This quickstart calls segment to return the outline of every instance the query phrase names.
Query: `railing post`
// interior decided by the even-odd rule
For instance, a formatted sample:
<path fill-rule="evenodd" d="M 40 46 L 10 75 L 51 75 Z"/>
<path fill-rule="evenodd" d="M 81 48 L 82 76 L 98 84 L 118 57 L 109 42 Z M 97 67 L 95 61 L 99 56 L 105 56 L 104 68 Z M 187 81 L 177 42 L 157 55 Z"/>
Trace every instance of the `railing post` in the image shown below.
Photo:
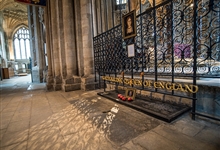
<path fill-rule="evenodd" d="M 194 46 L 193 51 L 194 56 L 193 57 L 194 62 L 193 63 L 193 85 L 196 85 L 196 81 L 197 67 L 197 12 L 198 4 L 197 0 L 194 0 L 193 7 L 193 12 L 194 10 L 193 14 L 194 24 L 193 23 L 194 34 L 193 41 L 194 45 L 192 46 Z M 196 104 L 197 97 L 196 93 L 193 93 L 192 110 L 192 119 L 195 120 Z"/>

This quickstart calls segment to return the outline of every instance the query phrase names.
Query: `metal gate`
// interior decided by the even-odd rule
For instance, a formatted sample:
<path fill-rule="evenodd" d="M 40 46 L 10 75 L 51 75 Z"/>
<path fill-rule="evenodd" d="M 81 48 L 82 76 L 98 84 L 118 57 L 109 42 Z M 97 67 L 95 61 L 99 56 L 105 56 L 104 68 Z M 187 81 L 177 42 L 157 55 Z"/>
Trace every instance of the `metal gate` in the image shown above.
<path fill-rule="evenodd" d="M 108 81 L 102 81 L 102 76 L 111 76 L 124 78 L 129 76 L 132 80 L 138 77 L 143 81 L 151 79 L 156 82 L 160 80 L 169 80 L 172 84 L 182 79 L 188 79 L 193 85 L 197 85 L 197 79 L 201 77 L 204 78 L 220 78 L 220 0 L 185 0 L 168 0 L 156 6 L 154 0 L 154 6 L 137 16 L 136 23 L 137 36 L 133 38 L 125 39 L 122 38 L 122 25 L 120 24 L 105 32 L 98 35 L 93 38 L 94 58 L 96 77 L 100 87 Z M 135 88 L 142 90 L 151 91 L 188 98 L 192 100 L 192 119 L 195 119 L 195 115 L 202 115 L 196 112 L 196 103 L 197 97 L 196 92 L 183 95 L 174 89 L 169 91 L 157 88 L 147 87 L 143 85 L 137 86 L 133 84 L 129 85 L 125 85 L 124 83 L 120 83 L 117 85 L 126 86 L 135 86 Z M 135 57 L 128 57 L 127 45 L 134 44 L 135 50 Z M 211 118 L 217 120 L 217 118 Z"/>

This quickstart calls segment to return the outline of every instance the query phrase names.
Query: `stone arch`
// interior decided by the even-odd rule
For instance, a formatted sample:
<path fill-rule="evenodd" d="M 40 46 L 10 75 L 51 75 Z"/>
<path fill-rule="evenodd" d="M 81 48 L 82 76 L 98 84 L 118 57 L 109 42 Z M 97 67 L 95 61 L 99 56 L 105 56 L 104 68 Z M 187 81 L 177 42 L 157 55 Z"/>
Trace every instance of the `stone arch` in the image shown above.
<path fill-rule="evenodd" d="M 14 27 L 13 31 L 10 36 L 12 39 L 14 36 L 14 35 L 17 31 L 18 30 L 23 27 L 27 28 L 28 29 L 29 29 L 28 25 L 27 25 L 23 23 L 21 24 L 20 24 Z"/>
<path fill-rule="evenodd" d="M 10 58 L 11 59 L 13 60 L 15 57 L 14 49 L 13 42 L 14 35 L 17 31 L 18 30 L 23 27 L 27 28 L 28 29 L 29 29 L 27 25 L 22 23 L 23 24 L 20 24 L 14 27 L 14 28 L 11 33 L 8 37 L 8 42 L 9 50 L 8 48 L 9 52 Z"/>

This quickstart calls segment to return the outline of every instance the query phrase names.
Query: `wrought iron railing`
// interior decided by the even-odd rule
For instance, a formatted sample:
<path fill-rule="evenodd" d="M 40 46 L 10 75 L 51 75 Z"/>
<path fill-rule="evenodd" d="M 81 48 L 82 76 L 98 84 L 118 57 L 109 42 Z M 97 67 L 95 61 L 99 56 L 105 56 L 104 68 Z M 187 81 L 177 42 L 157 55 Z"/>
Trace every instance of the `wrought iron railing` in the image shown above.
<path fill-rule="evenodd" d="M 123 40 L 122 35 L 122 26 L 120 25 L 116 26 L 109 30 L 93 38 L 94 46 L 94 50 L 95 72 L 101 75 L 113 75 L 118 76 L 122 72 L 134 78 L 134 76 L 143 73 L 142 80 L 152 76 L 156 82 L 160 77 L 169 78 L 171 82 L 175 82 L 176 78 L 184 77 L 192 80 L 192 84 L 197 85 L 197 77 L 220 78 L 220 0 L 189 0 L 185 1 L 181 0 L 168 0 L 157 6 L 153 7 L 138 15 L 136 20 L 137 28 L 137 37 Z M 192 109 L 193 119 L 195 119 L 196 110 L 195 106 L 196 100 L 196 93 L 185 96 L 192 99 Z M 126 46 L 134 43 L 135 47 L 135 57 L 129 58 Z M 168 94 L 181 96 L 173 91 Z M 141 86 L 140 89 L 145 90 L 152 90 Z M 156 88 L 154 91 L 159 92 Z M 100 76 L 98 81 L 101 81 Z"/>

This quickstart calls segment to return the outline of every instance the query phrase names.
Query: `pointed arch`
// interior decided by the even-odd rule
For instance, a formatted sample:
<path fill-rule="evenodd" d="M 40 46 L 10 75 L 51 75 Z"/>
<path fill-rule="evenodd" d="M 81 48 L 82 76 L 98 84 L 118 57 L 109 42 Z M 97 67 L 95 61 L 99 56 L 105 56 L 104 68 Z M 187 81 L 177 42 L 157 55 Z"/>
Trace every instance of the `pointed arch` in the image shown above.
<path fill-rule="evenodd" d="M 30 38 L 29 29 L 25 26 L 20 26 L 14 30 L 13 37 L 13 43 L 15 59 L 17 60 L 20 59 L 29 59 L 30 56 L 31 58 L 30 47 Z"/>

